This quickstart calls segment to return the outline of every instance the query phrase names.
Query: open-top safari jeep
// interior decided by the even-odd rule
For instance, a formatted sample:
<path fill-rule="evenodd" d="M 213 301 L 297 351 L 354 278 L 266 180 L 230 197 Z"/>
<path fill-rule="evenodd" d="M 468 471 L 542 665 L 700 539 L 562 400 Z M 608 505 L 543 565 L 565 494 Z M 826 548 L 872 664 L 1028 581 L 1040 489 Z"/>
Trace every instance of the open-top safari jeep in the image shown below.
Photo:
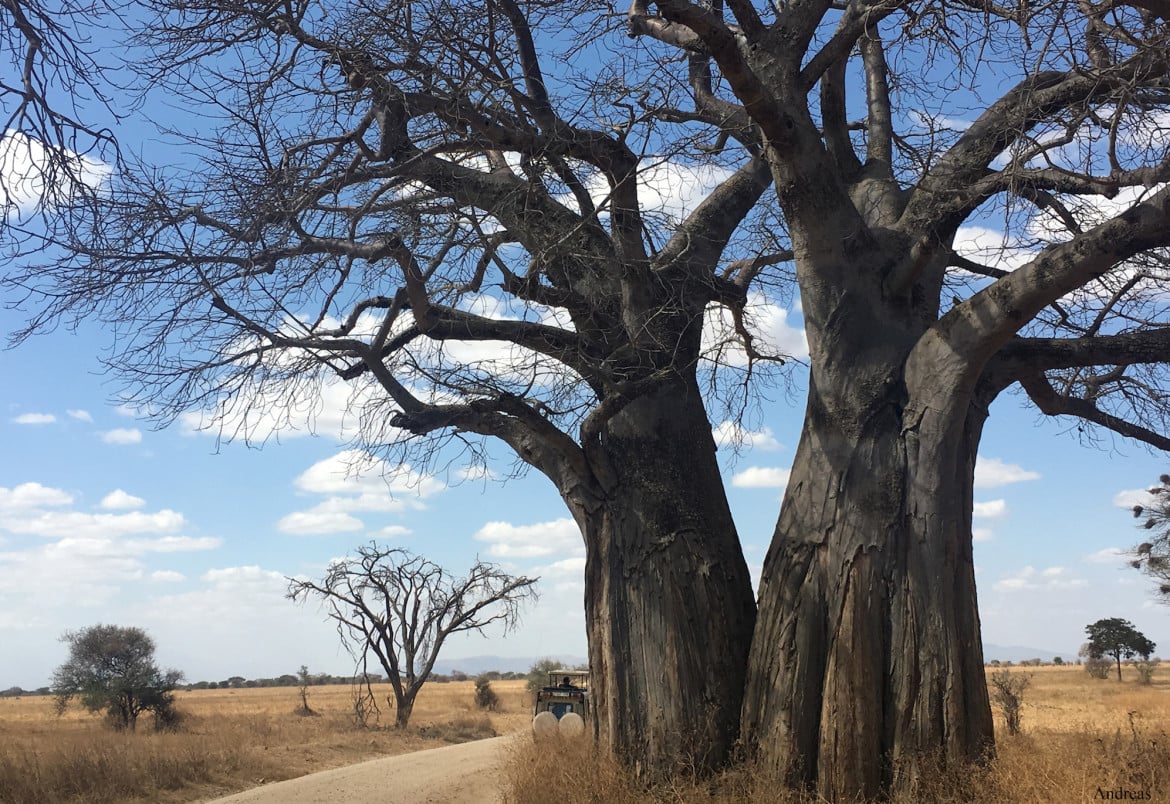
<path fill-rule="evenodd" d="M 585 731 L 585 720 L 589 715 L 588 671 L 557 669 L 549 672 L 549 684 L 537 691 L 533 723 L 533 736 L 537 741 L 549 739 L 555 736 L 573 738 L 580 737 Z"/>
<path fill-rule="evenodd" d="M 534 712 L 534 716 L 546 711 L 552 713 L 559 721 L 565 714 L 574 713 L 584 719 L 588 717 L 588 690 L 589 670 L 556 669 L 549 671 L 549 684 L 543 687 L 537 692 Z"/>

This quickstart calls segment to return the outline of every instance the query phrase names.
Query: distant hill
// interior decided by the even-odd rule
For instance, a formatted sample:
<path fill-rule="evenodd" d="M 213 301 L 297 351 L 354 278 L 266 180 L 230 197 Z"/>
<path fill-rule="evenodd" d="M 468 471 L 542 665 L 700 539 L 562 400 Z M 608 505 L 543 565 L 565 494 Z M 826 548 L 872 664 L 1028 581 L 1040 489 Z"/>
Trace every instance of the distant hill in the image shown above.
<path fill-rule="evenodd" d="M 990 662 L 994 660 L 1017 662 L 1037 658 L 1050 662 L 1055 656 L 1059 656 L 1066 661 L 1075 661 L 1077 654 L 1077 650 L 1067 651 L 1053 651 L 1048 649 L 1022 646 L 1005 646 L 983 643 L 984 662 Z"/>
<path fill-rule="evenodd" d="M 493 670 L 501 672 L 517 672 L 526 673 L 536 662 L 546 658 L 554 659 L 562 665 L 568 667 L 586 664 L 587 658 L 579 656 L 557 655 L 556 656 L 522 657 L 480 656 L 451 659 L 439 659 L 435 665 L 435 672 L 444 675 L 457 671 L 470 675 L 474 675 Z"/>

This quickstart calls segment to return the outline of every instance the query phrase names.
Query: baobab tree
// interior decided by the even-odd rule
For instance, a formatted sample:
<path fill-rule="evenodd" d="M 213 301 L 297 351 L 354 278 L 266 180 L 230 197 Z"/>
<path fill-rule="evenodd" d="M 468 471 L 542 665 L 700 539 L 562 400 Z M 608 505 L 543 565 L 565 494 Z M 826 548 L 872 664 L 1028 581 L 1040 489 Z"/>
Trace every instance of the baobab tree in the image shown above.
<path fill-rule="evenodd" d="M 600 742 L 651 777 L 680 759 L 702 770 L 722 763 L 738 731 L 762 765 L 832 801 L 879 795 L 914 780 L 925 765 L 977 762 L 992 748 L 992 716 L 984 681 L 971 546 L 972 481 L 978 446 L 991 401 L 1011 388 L 1047 415 L 1071 417 L 1088 438 L 1109 432 L 1167 449 L 1165 247 L 1168 243 L 1166 4 L 1154 0 L 998 5 L 992 2 L 647 2 L 620 10 L 557 2 L 276 3 L 146 0 L 153 20 L 139 40 L 143 81 L 222 119 L 219 129 L 189 134 L 196 169 L 128 172 L 92 216 L 63 217 L 47 259 L 30 258 L 15 283 L 44 301 L 27 332 L 64 317 L 102 316 L 116 329 L 116 365 L 158 416 L 209 407 L 231 425 L 240 410 L 334 377 L 355 387 L 367 444 L 404 446 L 496 439 L 553 481 L 581 529 L 587 550 L 586 607 Z M 714 459 L 712 405 L 742 404 L 771 357 L 750 324 L 750 300 L 787 282 L 798 290 L 810 352 L 805 424 L 760 586 L 758 616 Z M 707 176 L 698 204 L 669 218 L 651 215 L 646 180 L 656 161 Z M 972 231 L 1002 229 L 999 254 L 974 253 Z M 727 332 L 703 339 L 711 306 L 727 311 Z"/>

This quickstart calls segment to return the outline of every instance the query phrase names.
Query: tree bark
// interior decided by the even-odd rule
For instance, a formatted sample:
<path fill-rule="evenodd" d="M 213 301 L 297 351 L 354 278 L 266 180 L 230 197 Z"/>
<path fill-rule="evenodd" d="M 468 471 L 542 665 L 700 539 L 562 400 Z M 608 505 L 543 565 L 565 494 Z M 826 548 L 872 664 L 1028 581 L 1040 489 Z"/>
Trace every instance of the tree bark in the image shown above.
<path fill-rule="evenodd" d="M 705 774 L 725 763 L 738 736 L 740 712 L 755 611 L 749 574 L 721 482 L 711 430 L 696 383 L 689 379 L 668 385 L 631 403 L 605 424 L 598 450 L 587 450 L 596 475 L 609 478 L 607 489 L 591 516 L 579 517 L 587 548 L 585 596 L 595 736 L 602 746 L 626 762 L 644 780 L 662 779 L 681 769 Z M 581 511 L 580 501 L 568 500 L 576 513 Z"/>
<path fill-rule="evenodd" d="M 813 374 L 803 432 L 761 582 L 759 625 L 753 644 L 743 718 L 745 740 L 767 770 L 780 773 L 790 785 L 809 788 L 830 801 L 876 798 L 913 785 L 924 770 L 979 761 L 992 749 L 993 723 L 984 677 L 971 545 L 971 521 L 974 463 L 986 408 L 975 394 L 947 375 L 942 361 L 919 360 L 936 371 L 914 371 L 910 357 L 890 357 L 891 348 L 855 351 L 858 364 L 830 361 Z M 884 353 L 887 359 L 866 364 L 867 358 Z"/>
<path fill-rule="evenodd" d="M 415 700 L 415 695 L 410 695 L 397 698 L 395 710 L 395 727 L 399 729 L 404 729 L 408 726 L 412 713 Z"/>

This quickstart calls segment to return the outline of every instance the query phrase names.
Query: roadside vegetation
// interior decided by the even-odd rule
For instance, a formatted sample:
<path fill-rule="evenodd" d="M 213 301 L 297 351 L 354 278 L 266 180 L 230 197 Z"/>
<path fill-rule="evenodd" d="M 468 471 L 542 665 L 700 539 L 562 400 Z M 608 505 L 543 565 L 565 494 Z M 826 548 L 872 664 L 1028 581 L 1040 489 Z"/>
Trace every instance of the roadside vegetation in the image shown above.
<path fill-rule="evenodd" d="M 997 757 L 985 767 L 960 774 L 930 773 L 892 799 L 893 804 L 948 804 L 962 802 L 1083 802 L 1106 800 L 1170 801 L 1170 671 L 1156 667 L 1150 685 L 1143 684 L 1136 669 L 1125 668 L 1122 683 L 1101 684 L 1075 664 L 1028 666 L 1029 685 L 1018 694 L 1016 714 L 1020 734 L 1010 735 L 1002 716 L 997 718 Z M 507 804 L 547 804 L 550 789 L 557 791 L 557 804 L 659 804 L 821 804 L 824 799 L 787 792 L 779 781 L 744 766 L 713 779 L 695 780 L 684 772 L 668 784 L 651 789 L 640 787 L 613 759 L 593 754 L 587 741 L 538 744 L 525 740 L 516 742 L 507 769 Z"/>
<path fill-rule="evenodd" d="M 522 730 L 531 718 L 524 680 L 492 681 L 498 707 L 486 713 L 476 705 L 475 682 L 430 683 L 417 698 L 410 729 L 395 729 L 393 713 L 364 729 L 356 724 L 351 686 L 313 686 L 311 706 L 321 717 L 304 717 L 296 714 L 302 702 L 298 689 L 280 687 L 177 691 L 175 706 L 184 715 L 182 731 L 172 733 L 110 731 L 102 717 L 74 708 L 57 717 L 52 696 L 9 696 L 0 698 L 0 804 L 168 804 L 204 800 L 262 784 L 369 759 L 438 747 Z M 383 701 L 390 690 L 384 683 L 373 688 Z"/>

